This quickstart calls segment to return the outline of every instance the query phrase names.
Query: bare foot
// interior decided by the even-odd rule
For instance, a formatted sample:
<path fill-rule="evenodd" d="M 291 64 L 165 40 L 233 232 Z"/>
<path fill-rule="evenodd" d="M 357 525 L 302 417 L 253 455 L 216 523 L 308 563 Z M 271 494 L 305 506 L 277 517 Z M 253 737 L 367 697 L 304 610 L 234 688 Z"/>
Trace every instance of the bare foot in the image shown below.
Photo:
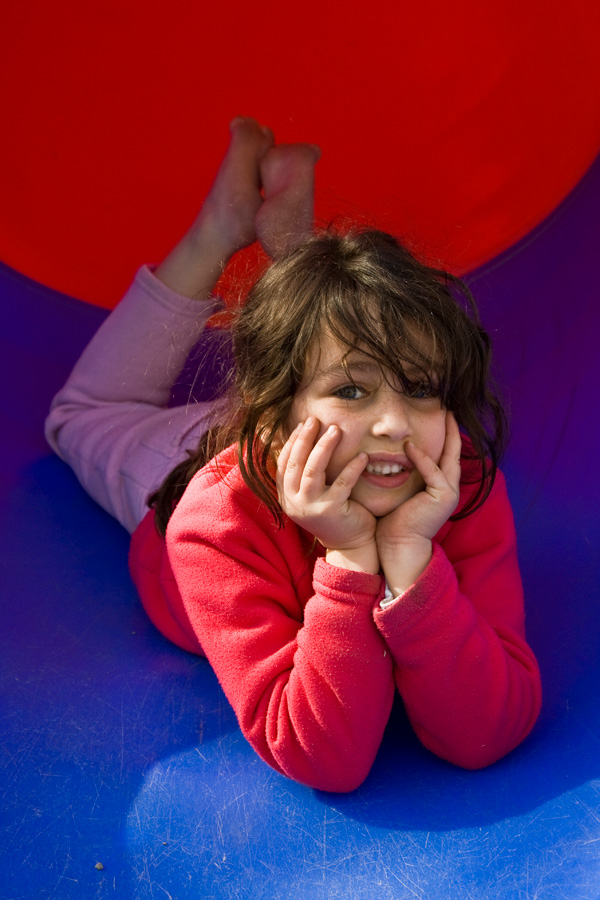
<path fill-rule="evenodd" d="M 215 233 L 215 237 L 223 240 L 230 255 L 237 250 L 252 243 L 256 238 L 255 221 L 256 215 L 262 204 L 260 163 L 264 156 L 273 145 L 274 141 L 272 132 L 251 118 L 239 117 L 230 123 L 231 138 L 228 149 L 195 224 L 199 228 L 209 227 Z"/>
<path fill-rule="evenodd" d="M 272 132 L 251 118 L 238 117 L 230 125 L 231 137 L 229 147 L 199 214 L 191 227 L 155 271 L 155 276 L 173 290 L 188 297 L 203 299 L 209 296 L 230 257 L 238 250 L 256 240 L 255 217 L 262 203 L 260 165 L 261 159 L 274 143 Z"/>
<path fill-rule="evenodd" d="M 307 144 L 283 144 L 269 148 L 260 160 L 260 174 L 265 202 L 257 210 L 255 222 L 256 234 L 264 250 L 273 258 L 285 255 L 312 233 L 314 222 L 314 167 L 320 156 L 319 147 Z"/>

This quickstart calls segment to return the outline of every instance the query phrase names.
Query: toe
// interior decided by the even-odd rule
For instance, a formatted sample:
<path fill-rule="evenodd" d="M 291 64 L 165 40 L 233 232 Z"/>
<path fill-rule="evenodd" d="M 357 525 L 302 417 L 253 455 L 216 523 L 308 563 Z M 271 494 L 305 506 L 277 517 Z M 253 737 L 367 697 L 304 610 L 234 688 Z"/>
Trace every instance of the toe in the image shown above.
<path fill-rule="evenodd" d="M 270 148 L 261 159 L 260 166 L 261 179 L 266 196 L 292 189 L 302 192 L 307 190 L 312 191 L 312 182 L 314 166 L 320 156 L 320 150 L 315 146 L 307 144 L 293 144 L 291 145 L 278 145 Z"/>
<path fill-rule="evenodd" d="M 262 126 L 254 119 L 250 117 L 243 117 L 239 116 L 230 121 L 231 144 L 231 148 L 234 152 L 238 147 L 243 148 L 244 152 L 247 152 L 249 148 L 253 148 L 257 154 L 262 155 L 274 144 L 274 137 L 272 132 L 267 126 Z"/>

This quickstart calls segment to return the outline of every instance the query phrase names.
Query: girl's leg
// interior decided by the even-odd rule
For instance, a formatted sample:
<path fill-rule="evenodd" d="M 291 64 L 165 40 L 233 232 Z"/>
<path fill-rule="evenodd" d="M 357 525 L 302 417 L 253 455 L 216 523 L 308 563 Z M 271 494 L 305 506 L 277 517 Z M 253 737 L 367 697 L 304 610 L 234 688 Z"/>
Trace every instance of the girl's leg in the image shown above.
<path fill-rule="evenodd" d="M 147 512 L 146 497 L 160 485 L 168 473 L 197 445 L 213 409 L 212 404 L 193 404 L 172 409 L 166 408 L 172 386 L 215 305 L 209 298 L 212 289 L 231 253 L 256 237 L 257 231 L 264 236 L 267 249 L 273 249 L 277 233 L 284 233 L 289 247 L 296 232 L 299 241 L 312 226 L 312 171 L 317 155 L 302 145 L 272 149 L 272 135 L 252 120 L 242 119 L 233 121 L 231 144 L 196 222 L 153 275 L 146 267 L 139 272 L 131 291 L 103 325 L 74 368 L 67 383 L 54 400 L 45 431 L 49 441 L 58 454 L 69 463 L 90 495 L 132 532 Z M 270 159 L 263 176 L 260 162 L 270 153 Z M 264 179 L 265 200 L 260 194 Z"/>
<path fill-rule="evenodd" d="M 155 271 L 157 278 L 177 293 L 195 299 L 205 299 L 210 295 L 227 262 L 236 251 L 250 244 L 256 239 L 255 218 L 262 203 L 260 172 L 260 163 L 263 156 L 273 145 L 273 136 L 269 129 L 262 127 L 253 119 L 238 117 L 230 125 L 231 138 L 228 149 L 209 192 L 195 221 L 180 241 Z"/>

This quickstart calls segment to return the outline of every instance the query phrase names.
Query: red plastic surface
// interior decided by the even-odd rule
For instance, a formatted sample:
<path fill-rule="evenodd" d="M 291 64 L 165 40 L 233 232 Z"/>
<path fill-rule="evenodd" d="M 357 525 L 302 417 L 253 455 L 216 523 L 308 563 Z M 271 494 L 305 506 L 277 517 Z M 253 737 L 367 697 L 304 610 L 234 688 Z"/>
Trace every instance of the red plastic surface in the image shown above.
<path fill-rule="evenodd" d="M 227 122 L 236 114 L 250 114 L 271 125 L 280 141 L 307 140 L 320 143 L 317 213 L 324 220 L 339 212 L 368 219 L 412 239 L 426 253 L 458 271 L 470 270 L 505 249 L 539 223 L 572 189 L 600 150 L 600 5 L 589 0 L 505 0 L 501 3 L 379 0 L 375 5 L 349 0 L 341 6 L 309 0 L 298 6 L 267 0 L 213 4 L 180 0 L 167 4 L 137 0 L 6 4 L 0 15 L 0 181 L 0 259 L 35 280 L 84 300 L 114 306 L 140 262 L 160 259 L 189 223 L 208 187 L 228 140 Z"/>

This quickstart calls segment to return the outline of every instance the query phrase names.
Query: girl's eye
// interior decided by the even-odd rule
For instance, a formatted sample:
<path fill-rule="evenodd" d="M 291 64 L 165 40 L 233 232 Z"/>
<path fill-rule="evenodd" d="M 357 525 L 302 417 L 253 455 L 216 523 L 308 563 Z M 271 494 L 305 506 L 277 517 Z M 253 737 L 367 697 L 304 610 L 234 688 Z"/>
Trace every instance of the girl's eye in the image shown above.
<path fill-rule="evenodd" d="M 421 400 L 430 399 L 436 397 L 437 395 L 436 391 L 428 384 L 422 384 L 420 385 L 416 385 L 409 391 L 409 395 L 412 399 Z"/>
<path fill-rule="evenodd" d="M 345 400 L 355 400 L 362 399 L 366 396 L 366 392 L 354 384 L 348 384 L 336 389 L 333 394 L 339 398 Z"/>

